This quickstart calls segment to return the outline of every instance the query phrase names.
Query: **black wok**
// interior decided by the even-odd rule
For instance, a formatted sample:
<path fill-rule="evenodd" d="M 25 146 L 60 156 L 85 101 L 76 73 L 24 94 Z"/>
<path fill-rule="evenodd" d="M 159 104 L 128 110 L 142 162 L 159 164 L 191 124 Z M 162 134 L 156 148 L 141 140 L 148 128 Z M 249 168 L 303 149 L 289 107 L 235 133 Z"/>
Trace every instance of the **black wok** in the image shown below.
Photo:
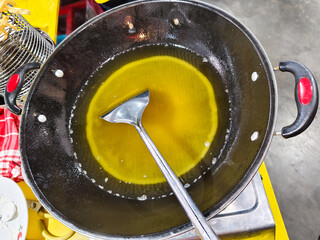
<path fill-rule="evenodd" d="M 20 148 L 25 175 L 38 199 L 51 214 L 67 226 L 83 234 L 106 239 L 128 237 L 147 239 L 165 237 L 186 231 L 192 227 L 175 197 L 170 195 L 164 198 L 141 201 L 113 195 L 92 182 L 78 165 L 82 158 L 90 158 L 90 149 L 85 139 L 85 113 L 88 106 L 88 101 L 100 84 L 99 76 L 111 74 L 120 65 L 114 65 L 110 60 L 116 57 L 121 65 L 137 58 L 161 53 L 161 46 L 169 45 L 174 49 L 186 49 L 209 61 L 203 64 L 190 60 L 203 74 L 207 75 L 213 72 L 219 76 L 220 82 L 215 88 L 219 90 L 216 99 L 220 103 L 219 124 L 223 126 L 218 134 L 226 135 L 226 141 L 216 148 L 211 149 L 212 156 L 208 153 L 204 161 L 210 164 L 214 156 L 218 160 L 200 179 L 188 188 L 189 193 L 207 218 L 211 218 L 222 210 L 237 197 L 253 177 L 265 157 L 274 132 L 277 110 L 277 86 L 269 60 L 260 44 L 248 29 L 227 13 L 203 3 L 184 1 L 142 1 L 122 6 L 100 15 L 80 27 L 58 46 L 41 68 L 27 98 L 22 114 L 20 132 Z M 285 137 L 295 136 L 306 129 L 314 118 L 318 103 L 318 90 L 312 74 L 302 65 L 295 62 L 280 62 L 279 70 L 293 72 L 296 78 L 296 100 L 298 108 L 298 116 L 293 124 L 282 129 L 281 134 Z M 9 81 L 10 88 L 5 93 L 8 107 L 19 114 L 20 109 L 15 106 L 14 99 L 22 83 L 15 85 L 13 81 Z M 91 162 L 86 168 L 96 175 L 97 182 L 104 178 L 106 173 L 95 163 Z M 152 46 L 154 51 L 140 51 L 140 55 L 127 55 L 128 50 L 135 48 L 144 49 Z M 132 195 L 136 191 L 153 191 L 147 186 L 137 186 L 126 190 Z M 17 71 L 21 79 L 28 70 L 39 66 L 31 64 Z M 76 141 L 71 141 L 70 125 L 77 136 Z M 127 26 L 128 15 L 134 22 L 134 28 Z M 171 50 L 164 53 L 178 57 L 184 57 Z M 179 19 L 178 25 L 173 19 Z M 144 32 L 144 38 L 138 37 Z"/>

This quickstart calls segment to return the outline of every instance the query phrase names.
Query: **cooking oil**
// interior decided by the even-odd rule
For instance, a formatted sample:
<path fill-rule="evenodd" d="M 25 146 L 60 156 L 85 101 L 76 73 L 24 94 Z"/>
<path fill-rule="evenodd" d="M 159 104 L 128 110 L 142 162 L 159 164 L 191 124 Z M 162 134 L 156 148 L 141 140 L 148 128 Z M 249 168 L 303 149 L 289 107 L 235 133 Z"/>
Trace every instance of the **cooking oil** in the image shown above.
<path fill-rule="evenodd" d="M 81 114 L 86 125 L 82 130 L 86 140 L 86 150 L 91 153 L 91 157 L 78 157 L 91 181 L 102 189 L 117 196 L 130 197 L 146 200 L 148 196 L 165 197 L 171 193 L 160 170 L 134 127 L 126 124 L 117 124 L 106 122 L 100 117 L 116 106 L 136 95 L 148 89 L 150 93 L 150 101 L 143 115 L 142 122 L 149 135 L 174 172 L 180 177 L 186 187 L 195 183 L 211 169 L 219 156 L 219 152 L 223 148 L 229 116 L 226 112 L 228 103 L 227 94 L 219 79 L 218 74 L 207 59 L 188 50 L 175 46 L 149 46 L 129 51 L 111 59 L 99 70 L 83 92 L 91 92 L 82 96 L 81 103 L 86 103 Z M 79 136 L 79 131 L 75 131 L 74 140 Z M 75 143 L 75 149 L 79 148 Z"/>

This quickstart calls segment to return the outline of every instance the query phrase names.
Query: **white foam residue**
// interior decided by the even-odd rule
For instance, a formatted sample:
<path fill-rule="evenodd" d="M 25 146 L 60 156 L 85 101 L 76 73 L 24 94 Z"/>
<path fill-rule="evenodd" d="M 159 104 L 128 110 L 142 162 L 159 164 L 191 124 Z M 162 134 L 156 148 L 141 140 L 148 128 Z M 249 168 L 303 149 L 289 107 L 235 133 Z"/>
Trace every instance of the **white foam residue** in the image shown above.
<path fill-rule="evenodd" d="M 217 158 L 213 158 L 212 163 L 213 166 L 217 161 Z"/>
<path fill-rule="evenodd" d="M 142 195 L 142 196 L 136 198 L 140 201 L 144 201 L 147 200 L 147 196 L 146 195 Z"/>

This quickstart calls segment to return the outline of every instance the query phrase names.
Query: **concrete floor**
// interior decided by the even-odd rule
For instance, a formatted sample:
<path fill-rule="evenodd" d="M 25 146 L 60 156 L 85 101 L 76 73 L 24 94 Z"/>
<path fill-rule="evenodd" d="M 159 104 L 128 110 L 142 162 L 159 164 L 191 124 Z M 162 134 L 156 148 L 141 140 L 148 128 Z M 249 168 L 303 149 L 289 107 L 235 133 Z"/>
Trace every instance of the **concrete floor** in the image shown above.
<path fill-rule="evenodd" d="M 320 139 L 320 110 L 311 126 L 302 134 L 291 139 L 285 139 L 275 136 L 265 161 L 290 239 L 299 240 L 311 239 L 318 240 L 320 233 L 320 149 L 319 145 Z M 295 60 L 304 64 L 312 71 L 320 86 L 320 27 L 320 1 L 314 0 L 281 1 L 269 0 L 247 0 L 243 1 L 223 0 L 206 0 L 206 1 L 227 11 L 244 23 L 256 36 L 267 52 L 273 66 L 277 66 L 278 62 L 284 60 Z M 288 73 L 276 72 L 279 95 L 279 109 L 277 125 L 277 130 L 292 123 L 295 118 L 297 111 L 293 95 L 294 87 L 294 78 Z"/>

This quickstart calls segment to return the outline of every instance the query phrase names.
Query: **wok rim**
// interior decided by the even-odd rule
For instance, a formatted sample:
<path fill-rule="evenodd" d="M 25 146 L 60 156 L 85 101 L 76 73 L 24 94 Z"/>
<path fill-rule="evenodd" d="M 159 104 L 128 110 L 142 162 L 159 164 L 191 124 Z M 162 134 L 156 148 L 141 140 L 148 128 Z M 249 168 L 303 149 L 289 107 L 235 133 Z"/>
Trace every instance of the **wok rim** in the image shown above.
<path fill-rule="evenodd" d="M 205 215 L 205 219 L 209 220 L 219 213 L 234 201 L 241 193 L 250 182 L 257 172 L 266 156 L 270 147 L 275 130 L 278 111 L 278 93 L 276 80 L 271 63 L 264 49 L 258 40 L 248 27 L 231 14 L 220 8 L 203 1 L 189 0 L 140 0 L 121 5 L 105 12 L 89 20 L 74 31 L 64 40 L 58 46 L 42 65 L 43 67 L 52 58 L 70 41 L 80 32 L 84 30 L 92 23 L 102 18 L 106 15 L 127 7 L 148 3 L 159 3 L 174 2 L 195 5 L 193 6 L 205 8 L 221 16 L 227 21 L 229 21 L 242 32 L 251 43 L 259 56 L 262 63 L 265 69 L 269 85 L 270 97 L 270 103 L 269 118 L 264 139 L 257 155 L 250 168 L 235 188 L 220 203 L 215 206 L 215 210 L 209 210 L 209 213 Z M 170 238 L 190 231 L 194 229 L 190 221 L 185 224 L 165 231 L 146 235 L 135 235 L 131 237 L 119 235 L 103 234 L 81 228 L 74 222 L 69 220 L 59 211 L 54 207 L 38 187 L 34 178 L 27 160 L 25 145 L 26 140 L 24 134 L 19 134 L 19 143 L 21 155 L 22 169 L 25 181 L 30 187 L 39 201 L 52 216 L 57 219 L 63 224 L 69 228 L 85 236 L 104 239 L 155 239 Z M 37 77 L 45 70 L 42 66 L 36 76 L 26 100 L 21 116 L 20 133 L 22 133 L 26 127 L 26 117 L 28 110 L 30 100 L 34 92 L 36 83 L 41 80 Z"/>

